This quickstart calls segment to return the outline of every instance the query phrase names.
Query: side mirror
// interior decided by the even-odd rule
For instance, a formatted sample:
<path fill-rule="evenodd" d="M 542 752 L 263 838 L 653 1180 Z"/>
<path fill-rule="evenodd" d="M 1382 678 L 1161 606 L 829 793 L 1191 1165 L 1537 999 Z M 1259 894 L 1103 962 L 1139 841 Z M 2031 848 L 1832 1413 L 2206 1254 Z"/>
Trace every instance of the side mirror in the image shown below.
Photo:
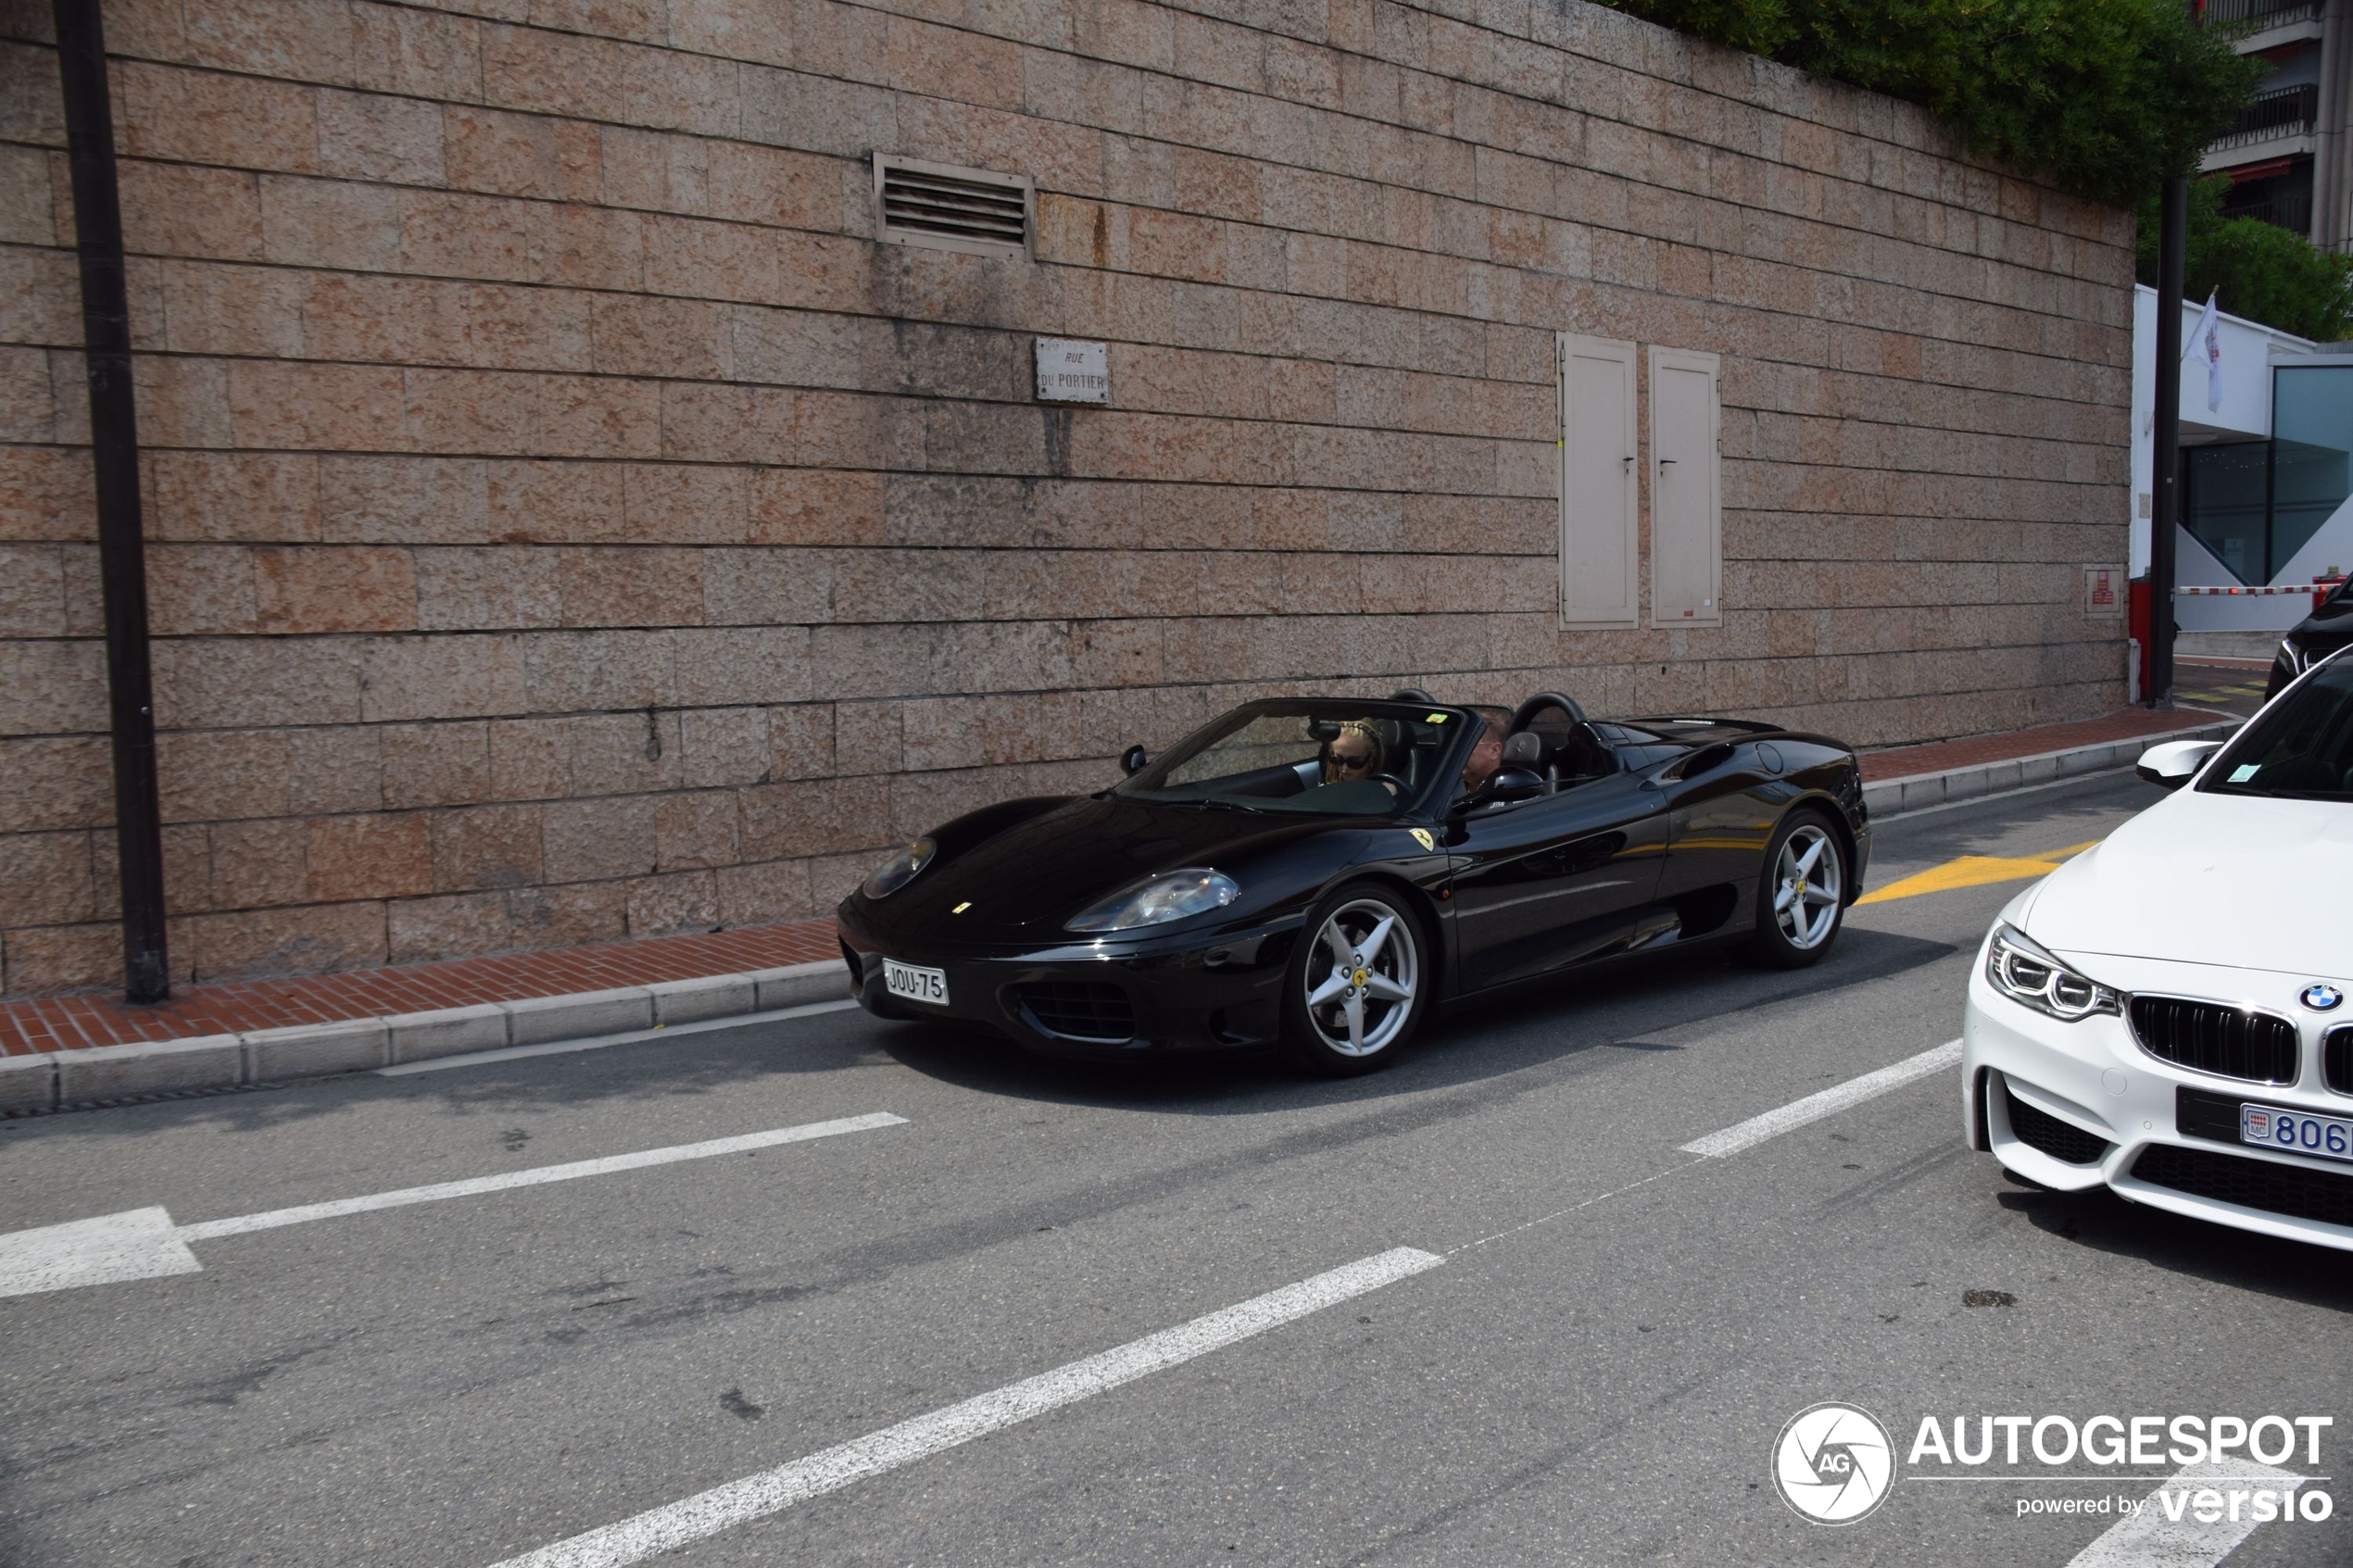
<path fill-rule="evenodd" d="M 1490 783 L 1490 794 L 1495 798 L 1506 800 L 1527 799 L 1544 793 L 1545 781 L 1541 775 L 1526 767 L 1506 766 L 1498 770 Z"/>
<path fill-rule="evenodd" d="M 1142 744 L 1134 744 L 1119 759 L 1120 765 L 1126 775 L 1132 776 L 1141 771 L 1149 763 L 1149 755 Z"/>
<path fill-rule="evenodd" d="M 2167 791 L 2177 789 L 2188 782 L 2224 743 L 2221 741 L 2177 741 L 2156 746 L 2144 752 L 2135 766 L 2136 776 Z"/>

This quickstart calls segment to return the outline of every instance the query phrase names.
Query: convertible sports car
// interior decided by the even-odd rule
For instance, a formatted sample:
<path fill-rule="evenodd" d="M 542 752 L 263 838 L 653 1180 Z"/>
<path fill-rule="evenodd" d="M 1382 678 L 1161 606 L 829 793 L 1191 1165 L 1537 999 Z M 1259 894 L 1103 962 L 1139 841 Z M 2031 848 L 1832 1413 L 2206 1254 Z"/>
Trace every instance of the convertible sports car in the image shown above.
<path fill-rule="evenodd" d="M 1365 1072 L 1397 1057 L 1432 1003 L 1639 951 L 1718 940 L 1747 940 L 1765 962 L 1796 968 L 1824 956 L 1860 885 L 1869 841 L 1856 757 L 1842 744 L 1755 722 L 1711 718 L 1591 721 L 1568 696 L 1540 693 L 1513 711 L 1445 705 L 1411 690 L 1390 700 L 1302 698 L 1252 702 L 1219 718 L 1154 760 L 1132 746 L 1124 783 L 1089 797 L 1013 799 L 951 821 L 891 857 L 837 910 L 844 953 L 858 997 L 875 1014 L 984 1025 L 1045 1054 L 1104 1057 L 1287 1044 L 1310 1067 L 1334 1075 Z"/>

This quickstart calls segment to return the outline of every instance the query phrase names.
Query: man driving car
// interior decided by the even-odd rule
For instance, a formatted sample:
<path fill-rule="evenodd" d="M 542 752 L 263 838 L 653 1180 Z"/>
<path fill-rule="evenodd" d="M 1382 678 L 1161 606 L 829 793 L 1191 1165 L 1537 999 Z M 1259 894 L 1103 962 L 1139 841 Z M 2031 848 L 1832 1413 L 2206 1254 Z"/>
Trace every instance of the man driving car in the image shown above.
<path fill-rule="evenodd" d="M 1484 802 L 1502 764 L 1505 731 L 1510 717 L 1501 709 L 1475 709 L 1486 722 L 1486 726 L 1475 742 L 1461 774 L 1463 799 L 1474 802 Z"/>

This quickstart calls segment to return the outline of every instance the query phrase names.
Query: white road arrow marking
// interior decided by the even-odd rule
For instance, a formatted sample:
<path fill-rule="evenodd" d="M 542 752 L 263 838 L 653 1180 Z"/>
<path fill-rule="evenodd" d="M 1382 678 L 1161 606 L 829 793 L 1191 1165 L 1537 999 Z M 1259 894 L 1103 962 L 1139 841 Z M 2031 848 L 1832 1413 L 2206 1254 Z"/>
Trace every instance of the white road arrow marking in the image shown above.
<path fill-rule="evenodd" d="M 728 1137 L 178 1225 L 161 1206 L 0 1236 L 0 1298 L 201 1271 L 187 1243 L 388 1209 L 732 1154 L 904 1123 L 905 1119 L 890 1113 L 875 1113 Z"/>
<path fill-rule="evenodd" d="M 2258 1488 L 2280 1497 L 2293 1495 L 2304 1477 L 2249 1461 L 2185 1466 L 2150 1493 L 2136 1512 L 2111 1526 L 2071 1560 L 2067 1568 L 2211 1568 L 2232 1553 L 2260 1524 L 2246 1499 Z"/>
<path fill-rule="evenodd" d="M 103 1284 L 199 1272 L 202 1266 L 178 1234 L 165 1208 L 154 1207 L 0 1236 L 0 1297 L 44 1292 Z"/>
<path fill-rule="evenodd" d="M 707 1537 L 1146 1376 L 1440 1265 L 1442 1259 L 1416 1248 L 1401 1248 L 1365 1259 L 950 1406 L 510 1560 L 497 1568 L 620 1568 Z"/>

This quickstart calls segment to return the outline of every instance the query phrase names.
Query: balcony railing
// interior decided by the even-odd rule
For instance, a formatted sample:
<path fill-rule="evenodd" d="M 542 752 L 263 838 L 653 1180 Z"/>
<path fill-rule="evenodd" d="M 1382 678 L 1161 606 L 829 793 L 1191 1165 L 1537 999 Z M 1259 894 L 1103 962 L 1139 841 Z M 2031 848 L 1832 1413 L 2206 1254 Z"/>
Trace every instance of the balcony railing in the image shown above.
<path fill-rule="evenodd" d="M 2257 94 L 2240 115 L 2233 128 L 2212 142 L 2209 152 L 2251 145 L 2313 132 L 2317 116 L 2318 84 L 2306 84 Z"/>
<path fill-rule="evenodd" d="M 2198 11 L 2204 25 L 2258 31 L 2319 18 L 2322 6 L 2318 0 L 2206 0 Z"/>
<path fill-rule="evenodd" d="M 2288 193 L 2236 203 L 2225 200 L 2221 214 L 2227 219 L 2252 218 L 2303 234 L 2309 233 L 2311 197 L 2308 193 Z"/>

